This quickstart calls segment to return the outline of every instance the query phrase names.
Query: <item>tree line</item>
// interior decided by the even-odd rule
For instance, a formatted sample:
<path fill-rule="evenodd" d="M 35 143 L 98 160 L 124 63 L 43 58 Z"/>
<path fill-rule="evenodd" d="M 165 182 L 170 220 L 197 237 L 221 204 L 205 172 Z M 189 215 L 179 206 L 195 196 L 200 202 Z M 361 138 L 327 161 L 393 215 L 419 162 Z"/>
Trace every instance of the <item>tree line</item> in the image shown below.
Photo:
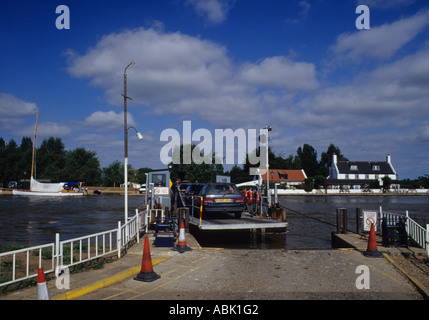
<path fill-rule="evenodd" d="M 80 147 L 73 150 L 66 150 L 64 144 L 60 138 L 51 137 L 42 141 L 40 147 L 36 148 L 35 178 L 41 180 L 45 179 L 58 182 L 73 181 L 85 182 L 86 186 L 102 186 L 111 187 L 123 184 L 124 178 L 124 170 L 123 165 L 118 159 L 106 167 L 101 168 L 96 152 Z M 317 187 L 323 185 L 326 178 L 329 174 L 333 154 L 337 155 L 339 161 L 348 161 L 337 146 L 330 144 L 319 160 L 317 152 L 310 144 L 305 144 L 297 148 L 296 153 L 286 156 L 282 153 L 276 155 L 269 147 L 269 167 L 275 169 L 304 170 L 308 178 L 313 183 L 312 187 Z M 30 179 L 33 143 L 30 137 L 23 137 L 19 146 L 12 138 L 7 144 L 4 139 L 0 137 L 0 185 L 7 187 L 9 181 L 19 181 L 23 179 Z M 225 171 L 223 165 L 212 162 L 212 164 L 197 164 L 193 162 L 189 164 L 170 164 L 171 180 L 179 179 L 193 182 L 197 181 L 201 182 L 214 181 L 216 175 L 229 175 L 233 183 L 239 183 L 249 181 L 253 179 L 249 174 L 249 168 L 256 166 L 251 164 L 247 155 L 245 163 L 233 166 L 230 171 Z M 129 182 L 146 183 L 146 174 L 152 169 L 148 168 L 135 169 L 128 164 L 128 178 Z M 405 179 L 400 182 L 403 187 L 414 188 L 429 188 L 429 175 L 425 175 L 414 180 Z M 183 145 L 178 149 L 182 153 Z M 196 146 L 192 145 L 192 153 Z M 213 160 L 216 154 L 212 154 Z"/>
<path fill-rule="evenodd" d="M 59 182 L 84 182 L 88 186 L 104 186 L 109 187 L 123 185 L 124 177 L 124 171 L 123 164 L 118 161 L 115 161 L 107 167 L 101 168 L 96 152 L 87 150 L 81 147 L 71 150 L 66 150 L 64 144 L 60 138 L 51 137 L 42 141 L 40 147 L 36 148 L 36 158 L 34 170 L 34 177 L 39 180 L 49 180 Z M 12 138 L 7 144 L 4 139 L 0 137 L 0 182 L 4 187 L 8 186 L 9 181 L 17 181 L 30 179 L 32 158 L 33 143 L 30 137 L 23 137 L 19 146 Z M 145 173 L 151 170 L 148 168 L 135 169 L 128 165 L 129 182 L 145 183 Z"/>
<path fill-rule="evenodd" d="M 269 166 L 271 169 L 290 170 L 299 170 L 303 169 L 308 177 L 308 181 L 313 183 L 312 187 L 317 187 L 324 184 L 324 181 L 329 174 L 329 169 L 331 165 L 333 153 L 337 155 L 338 161 L 348 161 L 348 159 L 341 153 L 340 148 L 332 144 L 329 145 L 326 152 L 322 152 L 320 159 L 318 161 L 318 155 L 314 147 L 308 144 L 304 144 L 303 146 L 298 147 L 295 155 L 291 154 L 287 157 L 283 153 L 275 154 L 269 146 L 268 152 Z M 246 161 L 242 168 L 236 165 L 229 172 L 231 179 L 237 183 L 249 181 L 249 168 L 253 167 L 246 158 Z"/>

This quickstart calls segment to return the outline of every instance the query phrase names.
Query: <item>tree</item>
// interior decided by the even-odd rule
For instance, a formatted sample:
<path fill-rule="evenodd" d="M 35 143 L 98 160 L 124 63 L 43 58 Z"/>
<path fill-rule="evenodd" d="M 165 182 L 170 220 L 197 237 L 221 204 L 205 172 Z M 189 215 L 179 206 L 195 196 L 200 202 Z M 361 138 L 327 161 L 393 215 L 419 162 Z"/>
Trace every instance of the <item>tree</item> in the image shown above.
<path fill-rule="evenodd" d="M 19 175 L 19 179 L 23 178 L 28 179 L 30 178 L 31 172 L 32 157 L 33 147 L 33 143 L 30 137 L 23 137 L 21 141 L 21 144 L 19 148 L 20 158 L 18 161 L 18 167 L 21 174 Z"/>
<path fill-rule="evenodd" d="M 238 165 L 234 165 L 229 172 L 226 172 L 225 174 L 231 177 L 231 182 L 236 184 L 249 181 L 253 179 L 249 175 L 249 171 L 245 172 L 245 170 L 239 166 Z"/>
<path fill-rule="evenodd" d="M 209 182 L 214 181 L 214 177 L 218 174 L 223 174 L 223 165 L 215 163 L 215 155 L 216 154 L 212 153 L 204 158 L 204 161 L 200 164 L 195 163 L 193 155 L 190 164 L 181 164 L 170 163 L 171 168 L 170 172 L 170 176 L 172 181 L 176 181 L 178 179 L 182 180 L 186 180 L 192 182 L 198 181 L 199 182 Z M 197 145 L 191 145 L 191 150 L 192 154 L 199 154 L 201 158 L 203 158 L 203 154 Z M 179 152 L 183 155 L 183 144 L 179 147 L 174 148 L 173 153 L 173 158 L 175 158 L 176 153 Z"/>
<path fill-rule="evenodd" d="M 415 181 L 415 187 L 418 188 L 424 188 L 428 189 L 429 187 L 429 175 L 427 174 L 423 175 L 425 176 L 419 176 Z"/>
<path fill-rule="evenodd" d="M 320 164 L 319 162 L 321 172 L 323 176 L 327 177 L 329 174 L 329 169 L 332 163 L 332 158 L 333 154 L 337 154 L 337 160 L 340 161 L 349 161 L 343 154 L 342 156 L 340 149 L 333 144 L 331 143 L 328 148 L 326 152 L 322 152 L 321 157 Z"/>
<path fill-rule="evenodd" d="M 65 166 L 66 154 L 64 144 L 60 138 L 51 137 L 48 139 L 44 139 L 41 145 L 38 149 L 36 154 L 37 174 L 37 178 L 41 179 L 64 180 L 63 174 L 64 175 L 63 171 Z"/>
<path fill-rule="evenodd" d="M 19 176 L 24 173 L 19 171 L 21 171 L 18 166 L 18 163 L 21 157 L 21 153 L 15 141 L 16 140 L 10 139 L 9 143 L 7 145 L 4 150 L 5 156 L 5 162 L 6 166 L 4 174 L 5 176 L 6 183 L 8 183 L 8 181 L 15 180 L 19 180 Z"/>
<path fill-rule="evenodd" d="M 6 174 L 6 168 L 7 164 L 6 159 L 6 143 L 4 139 L 0 137 L 0 184 L 3 188 L 3 186 L 7 186 L 6 183 L 7 183 Z"/>
<path fill-rule="evenodd" d="M 118 186 L 122 183 L 124 182 L 124 173 L 123 166 L 120 162 L 116 160 L 111 164 L 107 167 L 103 168 L 102 178 L 102 182 L 103 186 L 109 187 Z"/>
<path fill-rule="evenodd" d="M 297 154 L 301 161 L 302 169 L 305 169 L 304 170 L 308 177 L 313 177 L 319 174 L 319 165 L 317 161 L 317 153 L 315 149 L 310 145 L 308 144 L 304 144 L 302 148 L 298 147 Z"/>
<path fill-rule="evenodd" d="M 136 170 L 136 178 L 137 182 L 141 184 L 145 184 L 146 182 L 146 173 L 147 173 L 153 170 L 152 169 L 145 167 L 144 168 L 140 168 Z"/>
<path fill-rule="evenodd" d="M 382 180 L 383 182 L 383 189 L 387 190 L 391 188 L 390 187 L 392 183 L 392 179 L 388 176 L 384 176 Z"/>
<path fill-rule="evenodd" d="M 62 179 L 67 179 L 69 181 L 77 181 L 84 182 L 88 185 L 98 185 L 100 181 L 102 172 L 100 168 L 100 164 L 98 159 L 96 156 L 96 152 L 92 151 L 88 151 L 83 148 L 77 148 L 73 150 L 68 152 L 67 153 L 64 169 L 64 178 Z"/>

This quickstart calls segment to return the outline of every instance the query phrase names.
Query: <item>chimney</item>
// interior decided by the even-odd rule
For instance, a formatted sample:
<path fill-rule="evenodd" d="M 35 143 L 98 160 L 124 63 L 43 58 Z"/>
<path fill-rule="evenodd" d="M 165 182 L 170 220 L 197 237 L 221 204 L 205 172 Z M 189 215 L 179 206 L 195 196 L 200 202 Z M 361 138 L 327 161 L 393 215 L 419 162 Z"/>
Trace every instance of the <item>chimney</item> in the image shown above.
<path fill-rule="evenodd" d="M 390 164 L 391 164 L 391 156 L 389 153 L 386 157 L 386 162 Z"/>
<path fill-rule="evenodd" d="M 337 155 L 334 153 L 332 157 L 332 162 L 335 164 L 337 164 Z"/>

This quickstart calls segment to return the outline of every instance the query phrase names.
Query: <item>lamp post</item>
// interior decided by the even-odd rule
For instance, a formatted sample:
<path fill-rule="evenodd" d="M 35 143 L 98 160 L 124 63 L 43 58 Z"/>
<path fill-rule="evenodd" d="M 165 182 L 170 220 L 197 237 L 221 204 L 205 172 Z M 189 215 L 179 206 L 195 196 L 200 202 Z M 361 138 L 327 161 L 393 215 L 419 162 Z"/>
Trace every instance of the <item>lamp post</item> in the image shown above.
<path fill-rule="evenodd" d="M 272 131 L 272 127 L 270 126 L 265 126 L 267 127 L 263 128 L 267 130 L 266 135 L 267 133 L 266 140 L 267 138 L 266 145 L 266 167 L 267 185 L 267 192 L 268 208 L 272 207 L 271 206 L 271 197 L 269 183 L 269 132 Z"/>
<path fill-rule="evenodd" d="M 127 69 L 132 65 L 136 66 L 135 61 L 131 61 L 127 66 L 124 71 L 124 94 L 121 95 L 124 97 L 124 185 L 125 189 L 124 202 L 124 219 L 125 219 L 124 223 L 127 223 L 128 219 L 128 135 L 127 114 L 127 99 L 132 99 L 127 96 Z M 142 135 L 133 127 L 129 127 L 134 129 L 137 133 L 139 140 L 143 139 Z"/>

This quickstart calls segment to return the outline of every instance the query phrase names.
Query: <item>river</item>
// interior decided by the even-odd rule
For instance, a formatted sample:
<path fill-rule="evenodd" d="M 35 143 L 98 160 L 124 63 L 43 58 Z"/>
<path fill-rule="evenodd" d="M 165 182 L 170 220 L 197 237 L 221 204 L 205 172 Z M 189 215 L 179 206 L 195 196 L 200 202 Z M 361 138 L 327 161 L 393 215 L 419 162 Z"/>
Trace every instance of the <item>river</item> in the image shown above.
<path fill-rule="evenodd" d="M 123 207 L 124 203 L 123 195 L 101 195 L 97 196 L 73 197 L 67 198 L 23 197 L 4 195 L 0 197 L 0 245 L 20 245 L 29 246 L 49 243 L 55 241 L 55 233 L 60 233 L 62 240 L 78 237 L 116 228 L 118 221 L 123 221 L 124 217 Z M 236 244 L 232 237 L 225 237 L 232 247 L 273 248 L 300 249 L 325 249 L 331 247 L 330 236 L 331 232 L 336 230 L 336 208 L 348 208 L 348 226 L 349 230 L 355 230 L 355 213 L 356 207 L 371 210 L 379 210 L 380 205 L 386 211 L 404 214 L 407 209 L 412 218 L 424 226 L 429 222 L 429 196 L 423 196 L 326 196 L 297 196 L 289 195 L 279 197 L 280 205 L 287 207 L 288 231 L 286 235 L 255 235 L 247 236 L 245 243 Z M 131 216 L 136 208 L 142 209 L 143 196 L 130 196 L 128 201 Z M 218 245 L 228 245 L 219 241 L 213 241 Z"/>

